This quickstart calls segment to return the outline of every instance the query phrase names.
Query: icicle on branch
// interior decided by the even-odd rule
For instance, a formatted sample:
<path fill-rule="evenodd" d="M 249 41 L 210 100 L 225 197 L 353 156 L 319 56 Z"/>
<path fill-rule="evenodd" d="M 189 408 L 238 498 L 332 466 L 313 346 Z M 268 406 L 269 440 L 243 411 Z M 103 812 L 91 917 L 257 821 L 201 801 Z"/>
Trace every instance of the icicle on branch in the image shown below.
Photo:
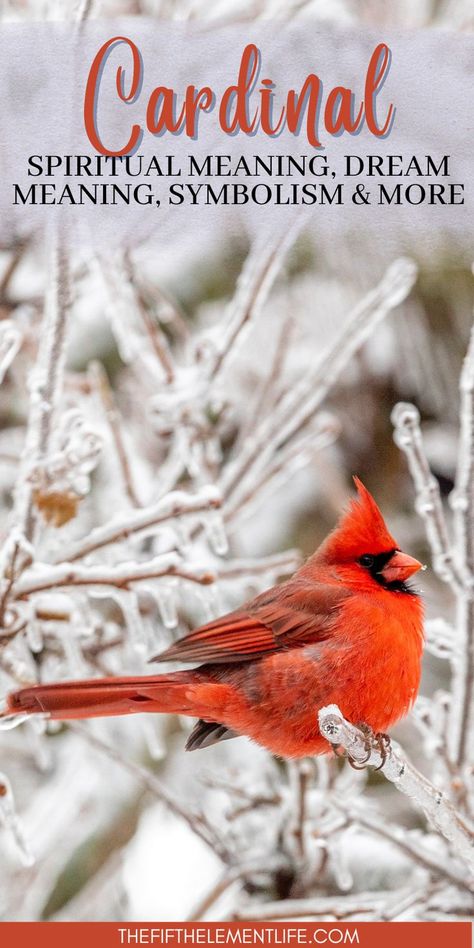
<path fill-rule="evenodd" d="M 461 862 L 456 862 L 445 854 L 445 858 L 441 861 L 438 854 L 423 840 L 418 837 L 413 838 L 404 827 L 389 822 L 379 814 L 371 814 L 368 810 L 367 805 L 359 803 L 355 800 L 338 798 L 334 802 L 334 806 L 346 819 L 349 825 L 356 826 L 367 831 L 371 834 L 384 840 L 412 861 L 414 865 L 419 866 L 429 873 L 435 879 L 442 879 L 451 886 L 455 886 L 472 896 L 473 892 L 473 884 L 466 875 L 466 866 Z"/>
<path fill-rule="evenodd" d="M 422 809 L 431 824 L 455 847 L 458 856 L 474 871 L 474 830 L 465 822 L 442 792 L 436 788 L 403 757 L 399 750 L 390 745 L 384 759 L 376 742 L 367 738 L 363 731 L 346 721 L 336 705 L 329 705 L 318 712 L 320 732 L 333 745 L 344 748 L 350 759 L 360 766 L 374 766 L 392 783 Z"/>

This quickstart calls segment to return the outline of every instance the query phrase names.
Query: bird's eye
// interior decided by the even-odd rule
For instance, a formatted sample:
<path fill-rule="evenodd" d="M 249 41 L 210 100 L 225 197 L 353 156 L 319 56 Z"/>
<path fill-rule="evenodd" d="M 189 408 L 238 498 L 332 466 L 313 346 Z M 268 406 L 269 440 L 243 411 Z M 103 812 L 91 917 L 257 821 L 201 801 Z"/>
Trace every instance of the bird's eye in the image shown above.
<path fill-rule="evenodd" d="M 367 554 L 360 557 L 359 562 L 363 567 L 370 569 L 374 564 L 375 560 L 374 556 Z"/>

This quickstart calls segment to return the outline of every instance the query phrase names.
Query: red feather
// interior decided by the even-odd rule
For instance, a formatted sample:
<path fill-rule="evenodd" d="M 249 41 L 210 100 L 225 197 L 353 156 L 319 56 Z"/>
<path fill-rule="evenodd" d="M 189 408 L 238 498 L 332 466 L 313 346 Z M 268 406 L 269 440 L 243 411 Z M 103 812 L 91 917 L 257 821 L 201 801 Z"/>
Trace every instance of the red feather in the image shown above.
<path fill-rule="evenodd" d="M 265 592 L 239 610 L 228 614 L 196 630 L 180 639 L 164 652 L 155 657 L 155 661 L 172 661 L 210 663 L 223 663 L 249 661 L 267 654 L 289 648 L 322 641 L 330 636 L 334 624 L 336 611 L 347 594 L 342 588 L 322 584 L 290 582 Z"/>

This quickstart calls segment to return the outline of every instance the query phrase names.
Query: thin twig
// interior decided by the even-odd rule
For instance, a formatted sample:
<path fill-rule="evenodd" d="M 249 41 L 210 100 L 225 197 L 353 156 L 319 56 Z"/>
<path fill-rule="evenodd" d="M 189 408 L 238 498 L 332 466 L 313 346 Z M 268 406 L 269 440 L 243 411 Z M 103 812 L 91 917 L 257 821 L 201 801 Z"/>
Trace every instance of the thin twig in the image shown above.
<path fill-rule="evenodd" d="M 265 247 L 256 246 L 246 260 L 239 282 L 236 295 L 230 307 L 227 327 L 223 331 L 223 340 L 214 358 L 210 377 L 215 380 L 222 372 L 227 363 L 228 358 L 235 353 L 236 345 L 244 330 L 252 320 L 256 318 L 265 302 L 281 266 L 281 262 L 297 235 L 299 229 L 294 225 L 272 240 L 268 241 Z"/>
<path fill-rule="evenodd" d="M 92 382 L 100 398 L 109 427 L 114 445 L 122 477 L 124 489 L 133 507 L 141 507 L 139 496 L 135 486 L 128 454 L 124 442 L 120 415 L 117 409 L 112 391 L 105 371 L 101 363 L 95 362 L 90 365 L 89 372 Z"/>

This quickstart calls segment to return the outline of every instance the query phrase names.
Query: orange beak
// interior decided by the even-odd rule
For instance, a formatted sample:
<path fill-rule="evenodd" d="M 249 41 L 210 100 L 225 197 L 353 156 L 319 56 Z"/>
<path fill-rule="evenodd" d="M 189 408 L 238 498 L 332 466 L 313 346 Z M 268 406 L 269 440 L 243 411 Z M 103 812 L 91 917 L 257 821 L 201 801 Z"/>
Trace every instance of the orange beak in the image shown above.
<path fill-rule="evenodd" d="M 387 582 L 400 581 L 405 581 L 413 574 L 422 568 L 422 564 L 413 557 L 397 550 L 390 559 L 386 566 L 381 570 L 381 574 Z"/>

